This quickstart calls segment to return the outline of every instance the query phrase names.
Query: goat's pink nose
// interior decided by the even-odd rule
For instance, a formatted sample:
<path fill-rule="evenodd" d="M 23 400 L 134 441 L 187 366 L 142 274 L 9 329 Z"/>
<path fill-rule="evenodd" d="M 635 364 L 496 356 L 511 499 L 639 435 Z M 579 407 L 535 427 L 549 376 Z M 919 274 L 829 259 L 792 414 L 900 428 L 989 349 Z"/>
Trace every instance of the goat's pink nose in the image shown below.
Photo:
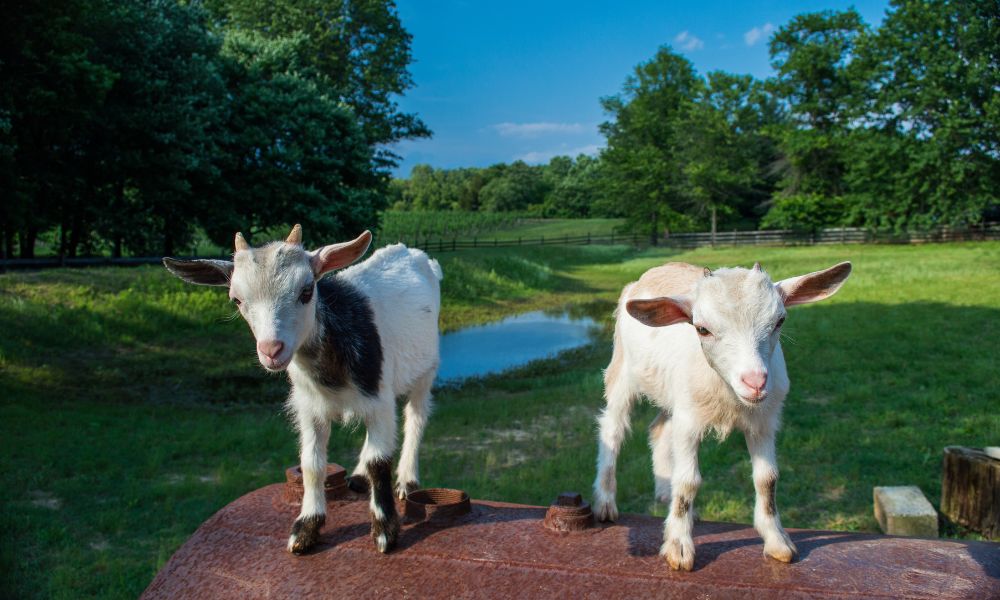
<path fill-rule="evenodd" d="M 754 371 L 745 373 L 741 377 L 741 381 L 749 388 L 759 393 L 761 391 L 765 388 L 767 380 L 767 373 L 764 371 Z"/>
<path fill-rule="evenodd" d="M 275 340 L 257 341 L 257 350 L 263 355 L 269 358 L 274 359 L 280 354 L 284 347 L 283 341 Z"/>

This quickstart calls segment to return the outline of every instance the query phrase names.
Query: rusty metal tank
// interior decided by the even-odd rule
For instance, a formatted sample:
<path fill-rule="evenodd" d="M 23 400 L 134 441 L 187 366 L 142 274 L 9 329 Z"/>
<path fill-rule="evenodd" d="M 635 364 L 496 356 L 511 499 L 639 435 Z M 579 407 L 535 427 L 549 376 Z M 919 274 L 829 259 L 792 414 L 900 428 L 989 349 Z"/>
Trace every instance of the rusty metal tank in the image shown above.
<path fill-rule="evenodd" d="M 788 530 L 801 556 L 790 566 L 765 558 L 757 532 L 745 525 L 699 522 L 694 529 L 697 554 L 694 572 L 672 572 L 658 554 L 662 533 L 662 519 L 626 514 L 615 524 L 595 524 L 589 507 L 578 494 L 564 493 L 549 508 L 476 500 L 457 490 L 426 490 L 397 507 L 405 520 L 398 547 L 388 555 L 378 554 L 369 536 L 368 501 L 345 488 L 343 469 L 332 465 L 327 475 L 327 518 L 317 549 L 304 556 L 293 556 L 285 550 L 288 530 L 297 513 L 302 479 L 290 468 L 286 483 L 267 486 L 239 498 L 206 521 L 163 567 L 141 597 L 146 600 L 192 598 L 493 598 L 928 598 L 1000 598 L 1000 544 L 951 540 L 933 540 L 826 531 Z"/>

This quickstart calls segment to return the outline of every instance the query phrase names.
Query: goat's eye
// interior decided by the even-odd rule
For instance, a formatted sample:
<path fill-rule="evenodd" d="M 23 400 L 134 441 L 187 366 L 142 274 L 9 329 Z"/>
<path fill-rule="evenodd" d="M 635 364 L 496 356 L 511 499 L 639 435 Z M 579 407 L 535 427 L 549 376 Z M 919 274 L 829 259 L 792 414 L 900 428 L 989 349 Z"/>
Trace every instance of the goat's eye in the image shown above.
<path fill-rule="evenodd" d="M 697 333 L 704 338 L 713 334 L 706 328 L 702 326 L 696 326 Z"/>
<path fill-rule="evenodd" d="M 782 326 L 785 321 L 785 316 L 782 316 L 777 322 L 774 327 L 774 331 L 776 331 Z"/>
<path fill-rule="evenodd" d="M 311 301 L 313 294 L 314 287 L 311 283 L 309 286 L 305 287 L 302 291 L 300 295 L 299 300 L 302 304 L 307 304 Z"/>
<path fill-rule="evenodd" d="M 241 305 L 241 301 L 239 298 L 233 297 L 232 296 L 231 300 L 235 305 L 239 307 Z"/>

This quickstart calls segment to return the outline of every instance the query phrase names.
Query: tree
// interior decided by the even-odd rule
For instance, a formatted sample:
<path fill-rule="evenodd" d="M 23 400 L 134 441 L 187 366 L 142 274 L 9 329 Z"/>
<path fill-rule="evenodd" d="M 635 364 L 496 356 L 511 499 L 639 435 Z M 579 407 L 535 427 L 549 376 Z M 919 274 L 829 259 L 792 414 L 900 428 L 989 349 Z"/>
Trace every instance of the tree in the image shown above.
<path fill-rule="evenodd" d="M 852 114 L 852 107 L 863 80 L 851 65 L 859 41 L 869 30 L 854 8 L 842 12 L 828 11 L 798 15 L 776 32 L 769 43 L 772 65 L 778 73 L 771 82 L 777 96 L 787 104 L 790 118 L 781 133 L 781 148 L 787 160 L 786 172 L 781 188 L 783 194 L 818 194 L 827 198 L 845 194 L 844 181 L 845 166 L 844 148 Z"/>
<path fill-rule="evenodd" d="M 201 223 L 215 243 L 229 245 L 233 231 L 240 230 L 250 235 L 300 222 L 307 226 L 307 234 L 315 239 L 332 240 L 353 236 L 378 222 L 378 213 L 385 205 L 384 181 L 374 168 L 372 151 L 349 109 L 321 92 L 315 82 L 297 73 L 308 47 L 300 38 L 269 39 L 251 32 L 228 34 L 222 51 L 223 67 L 229 101 L 219 140 L 220 153 L 214 167 L 220 173 L 202 192 L 214 199 L 205 209 Z"/>
<path fill-rule="evenodd" d="M 493 178 L 480 189 L 480 200 L 483 210 L 491 212 L 508 212 L 525 210 L 531 205 L 542 203 L 545 189 L 543 180 L 538 170 L 521 161 L 516 161 L 503 170 L 501 175 Z"/>
<path fill-rule="evenodd" d="M 759 187 L 771 187 L 765 171 L 775 155 L 773 145 L 764 130 L 778 121 L 777 111 L 760 84 L 748 76 L 739 76 L 713 71 L 691 106 L 678 123 L 679 161 L 684 177 L 683 184 L 689 204 L 697 217 L 709 214 L 713 246 L 719 213 L 728 214 L 735 212 L 741 198 L 754 197 Z"/>
<path fill-rule="evenodd" d="M 364 139 L 371 146 L 391 144 L 402 139 L 430 136 L 430 130 L 416 115 L 401 112 L 394 99 L 414 85 L 407 68 L 412 59 L 410 51 L 411 36 L 402 26 L 393 2 L 388 0 L 208 0 L 206 4 L 226 33 L 254 31 L 272 41 L 288 38 L 301 38 L 303 59 L 308 67 L 300 72 L 303 77 L 313 80 L 321 91 L 333 100 L 350 106 L 359 120 Z M 395 165 L 396 156 L 383 148 L 377 155 L 378 163 L 384 167 Z"/>
<path fill-rule="evenodd" d="M 860 220 L 873 228 L 925 228 L 941 224 L 959 225 L 978 222 L 988 207 L 997 205 L 1000 181 L 1000 29 L 995 0 L 920 2 L 913 0 L 896 0 L 878 32 L 860 49 L 858 62 L 866 67 L 867 102 L 860 106 L 855 118 L 866 126 L 855 135 L 847 179 L 852 189 L 852 202 Z"/>
<path fill-rule="evenodd" d="M 608 193 L 619 199 L 632 228 L 648 228 L 652 244 L 656 244 L 662 226 L 683 221 L 679 211 L 686 200 L 682 172 L 678 158 L 680 147 L 677 124 L 685 119 L 702 85 L 690 62 L 663 46 L 651 60 L 636 67 L 626 81 L 620 94 L 602 99 L 601 103 L 610 120 L 600 125 L 608 145 L 600 157 L 608 166 Z"/>

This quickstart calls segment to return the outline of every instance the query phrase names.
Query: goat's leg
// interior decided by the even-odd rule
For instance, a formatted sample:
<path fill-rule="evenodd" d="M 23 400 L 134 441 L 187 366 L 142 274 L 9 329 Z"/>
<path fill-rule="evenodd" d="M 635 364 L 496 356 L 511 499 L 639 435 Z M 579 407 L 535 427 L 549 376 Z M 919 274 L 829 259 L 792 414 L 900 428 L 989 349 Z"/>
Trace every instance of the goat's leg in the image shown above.
<path fill-rule="evenodd" d="M 395 449 L 396 427 L 395 399 L 391 396 L 378 399 L 379 407 L 366 416 L 367 433 L 365 443 L 359 462 L 365 465 L 370 497 L 371 535 L 379 552 L 385 553 L 392 549 L 396 544 L 400 530 L 400 520 L 396 511 L 391 475 L 392 457 Z"/>
<path fill-rule="evenodd" d="M 761 435 L 746 435 L 747 446 L 751 457 L 753 478 L 756 494 L 754 514 L 754 526 L 764 541 L 764 554 L 785 563 L 791 562 L 797 554 L 796 547 L 782 527 L 775 502 L 775 494 L 778 477 L 778 469 L 775 454 L 775 439 L 774 432 Z"/>
<path fill-rule="evenodd" d="M 635 395 L 629 385 L 621 348 L 616 345 L 611 363 L 605 373 L 605 390 L 606 406 L 598 417 L 599 431 L 597 474 L 594 484 L 594 514 L 599 521 L 615 521 L 619 515 L 616 503 L 616 463 L 621 444 L 630 427 L 630 414 Z"/>
<path fill-rule="evenodd" d="M 672 425 L 668 414 L 661 411 L 649 426 L 649 441 L 652 457 L 654 479 L 655 501 L 665 504 L 669 504 L 671 500 L 671 481 L 672 461 L 670 445 Z"/>
<path fill-rule="evenodd" d="M 324 489 L 327 463 L 327 446 L 330 433 L 330 423 L 324 418 L 318 419 L 313 415 L 300 409 L 297 413 L 301 449 L 300 458 L 304 489 L 301 511 L 292 528 L 288 543 L 288 550 L 293 553 L 300 554 L 310 549 L 318 539 L 320 529 L 325 521 L 326 498 Z"/>
<path fill-rule="evenodd" d="M 403 500 L 411 492 L 419 488 L 418 453 L 424 430 L 432 408 L 431 389 L 436 373 L 436 369 L 431 369 L 416 382 L 407 397 L 407 402 L 404 408 L 404 430 L 402 447 L 397 472 L 396 496 Z"/>
<path fill-rule="evenodd" d="M 701 483 L 698 458 L 698 452 L 700 441 L 700 431 L 693 427 L 685 427 L 683 423 L 679 423 L 674 415 L 670 441 L 672 457 L 672 470 L 670 511 L 664 525 L 664 541 L 660 552 L 665 558 L 672 569 L 689 571 L 693 569 L 695 554 L 692 536 L 694 519 L 693 504 Z"/>

